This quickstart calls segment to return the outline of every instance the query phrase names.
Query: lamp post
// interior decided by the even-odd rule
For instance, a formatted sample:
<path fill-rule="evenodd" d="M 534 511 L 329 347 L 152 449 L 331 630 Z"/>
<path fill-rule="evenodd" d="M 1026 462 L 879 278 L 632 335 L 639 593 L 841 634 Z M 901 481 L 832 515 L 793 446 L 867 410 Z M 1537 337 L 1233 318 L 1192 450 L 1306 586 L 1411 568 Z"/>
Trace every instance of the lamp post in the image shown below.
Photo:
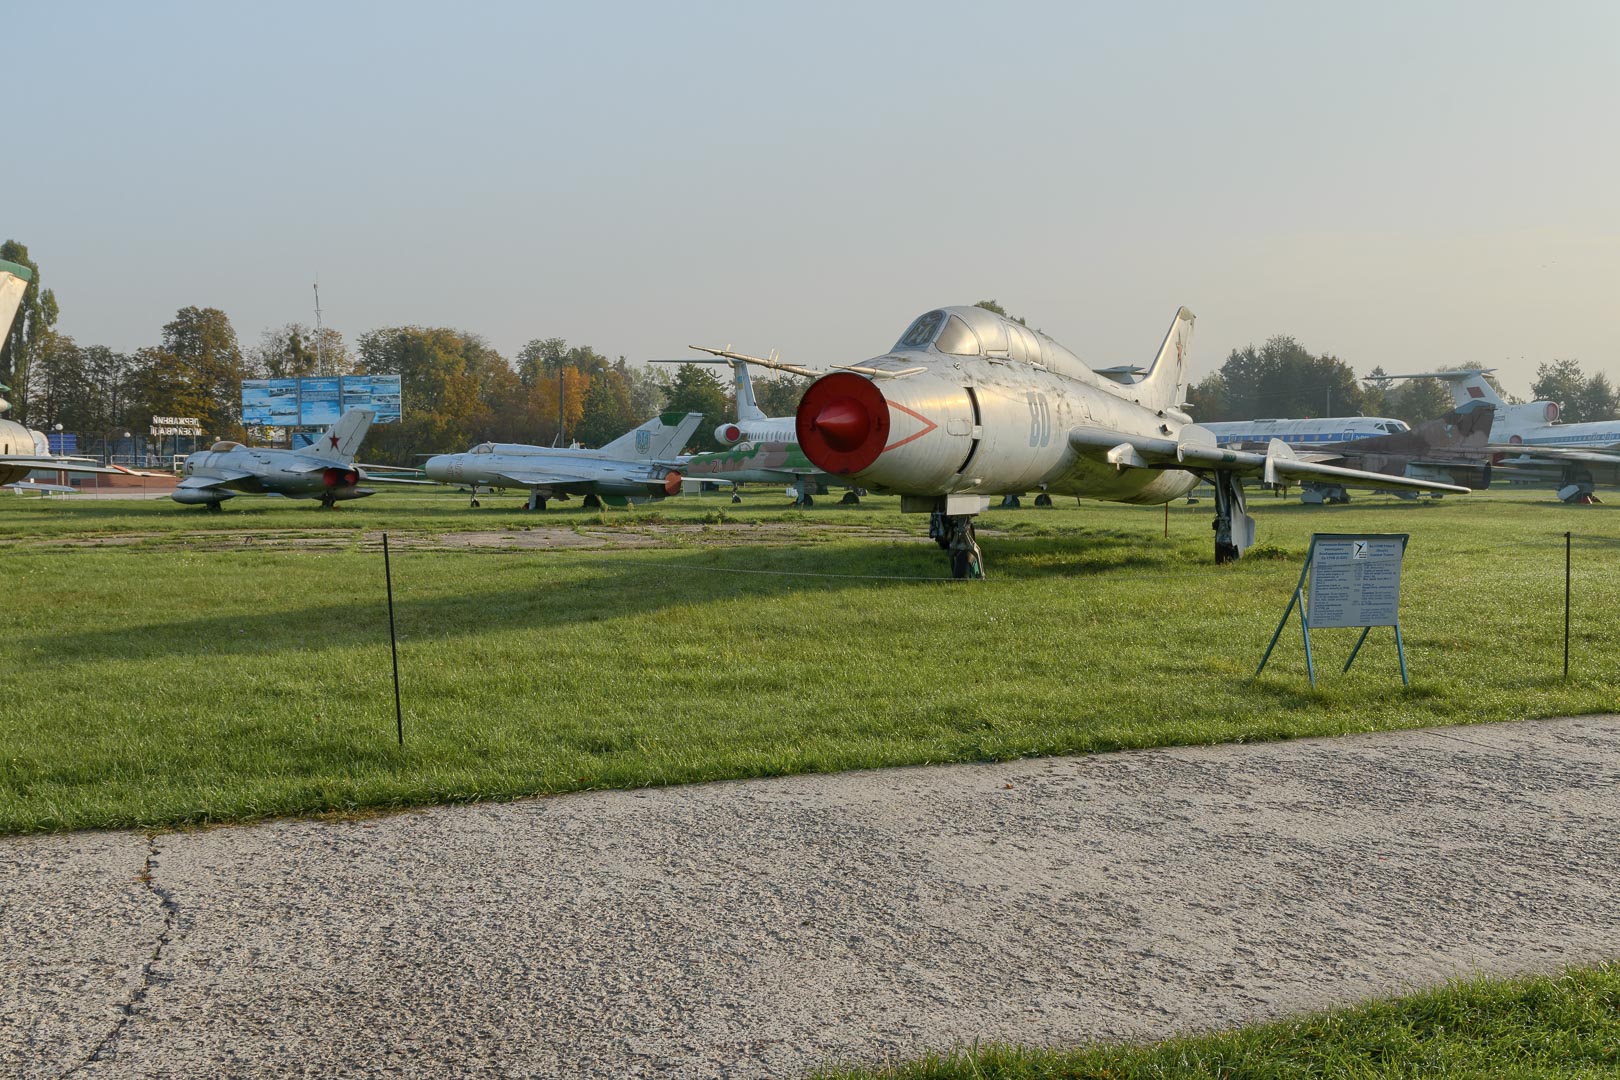
<path fill-rule="evenodd" d="M 130 465 L 132 469 L 136 467 L 133 443 L 129 442 L 130 456 Z M 127 441 L 131 440 L 133 434 L 126 429 L 122 434 L 122 438 Z"/>
<path fill-rule="evenodd" d="M 54 454 L 61 455 L 64 451 L 62 432 L 64 428 L 62 423 L 58 422 L 52 425 L 52 431 L 56 437 L 57 445 L 53 450 L 48 444 L 47 449 Z M 62 486 L 67 486 L 67 473 L 59 470 L 57 474 L 57 485 Z"/>

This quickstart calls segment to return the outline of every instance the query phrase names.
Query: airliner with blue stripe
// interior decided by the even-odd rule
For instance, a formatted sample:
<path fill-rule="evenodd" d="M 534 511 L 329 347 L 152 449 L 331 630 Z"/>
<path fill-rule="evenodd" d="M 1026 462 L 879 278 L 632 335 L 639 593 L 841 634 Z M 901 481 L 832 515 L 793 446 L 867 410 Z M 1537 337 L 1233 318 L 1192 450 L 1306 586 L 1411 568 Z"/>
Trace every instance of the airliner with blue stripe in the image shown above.
<path fill-rule="evenodd" d="M 1351 417 L 1308 419 L 1265 419 L 1204 423 L 1200 425 L 1215 435 L 1218 446 L 1263 443 L 1276 439 L 1290 445 L 1329 446 L 1354 440 L 1409 431 L 1409 424 L 1396 418 L 1355 416 Z"/>

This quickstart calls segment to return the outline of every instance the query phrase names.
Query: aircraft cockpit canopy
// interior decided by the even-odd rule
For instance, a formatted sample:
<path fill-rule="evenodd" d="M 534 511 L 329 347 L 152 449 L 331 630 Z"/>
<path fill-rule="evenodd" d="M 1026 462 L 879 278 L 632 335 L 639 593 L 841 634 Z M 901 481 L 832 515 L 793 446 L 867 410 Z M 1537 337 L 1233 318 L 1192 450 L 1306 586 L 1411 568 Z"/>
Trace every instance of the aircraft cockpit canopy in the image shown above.
<path fill-rule="evenodd" d="M 470 452 L 474 454 L 489 454 L 494 452 L 494 444 L 486 442 L 473 447 Z"/>
<path fill-rule="evenodd" d="M 915 320 L 895 346 L 895 350 L 925 348 L 932 343 L 939 352 L 953 355 L 974 356 L 981 355 L 981 344 L 973 331 L 959 315 L 942 310 L 933 310 Z"/>
<path fill-rule="evenodd" d="M 223 440 L 215 443 L 211 446 L 211 451 L 216 452 L 224 452 L 237 451 L 245 449 L 244 445 L 234 441 Z"/>

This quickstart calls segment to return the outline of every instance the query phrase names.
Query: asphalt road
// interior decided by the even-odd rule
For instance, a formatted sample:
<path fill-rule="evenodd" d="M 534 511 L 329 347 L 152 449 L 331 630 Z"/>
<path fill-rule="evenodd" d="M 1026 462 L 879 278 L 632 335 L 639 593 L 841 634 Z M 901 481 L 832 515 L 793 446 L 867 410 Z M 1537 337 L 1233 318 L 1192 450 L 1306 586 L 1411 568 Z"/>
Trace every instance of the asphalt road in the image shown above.
<path fill-rule="evenodd" d="M 1619 955 L 1620 716 L 1343 738 L 765 780 L 442 809 L 349 823 L 293 822 L 156 836 L 103 833 L 0 839 L 0 1074 L 33 1077 L 269 1076 L 794 1076 L 828 1060 L 875 1061 L 982 1039 L 1072 1044 L 1095 1038 L 1145 1038 L 1269 1017 L 1438 982 L 1458 973 L 1523 973 Z"/>

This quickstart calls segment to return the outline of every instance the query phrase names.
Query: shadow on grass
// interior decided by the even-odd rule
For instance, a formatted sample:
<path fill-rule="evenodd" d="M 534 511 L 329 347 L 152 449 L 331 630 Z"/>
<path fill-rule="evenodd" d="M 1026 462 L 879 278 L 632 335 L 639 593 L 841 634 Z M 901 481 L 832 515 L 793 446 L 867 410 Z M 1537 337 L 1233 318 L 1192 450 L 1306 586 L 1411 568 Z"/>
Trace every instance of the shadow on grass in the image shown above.
<path fill-rule="evenodd" d="M 809 594 L 839 593 L 852 612 L 893 591 L 929 588 L 993 591 L 1001 584 L 1079 576 L 1104 580 L 1125 575 L 1151 582 L 1196 565 L 1187 546 L 1123 533 L 1082 533 L 1064 538 L 998 538 L 986 550 L 990 581 L 950 580 L 945 555 L 929 542 L 849 541 L 812 547 L 755 549 L 744 546 L 607 552 L 457 552 L 397 553 L 393 560 L 397 626 L 402 640 L 448 642 L 497 630 L 556 631 L 580 624 L 653 617 L 670 608 L 740 600 L 770 603 Z M 104 627 L 82 625 L 38 634 L 37 644 L 63 665 L 111 657 L 148 660 L 169 657 L 202 664 L 213 658 L 317 651 L 387 638 L 381 558 L 367 553 L 297 568 L 299 586 L 318 592 L 320 574 L 331 575 L 331 590 L 346 598 L 260 611 L 247 602 L 206 615 Z M 364 560 L 376 574 L 374 603 L 354 602 L 356 560 Z M 453 560 L 467 587 L 446 594 L 444 567 Z M 280 566 L 259 564 L 258 574 L 294 573 Z M 217 587 L 218 577 L 201 580 L 199 588 Z M 433 562 L 428 575 L 412 569 Z"/>

